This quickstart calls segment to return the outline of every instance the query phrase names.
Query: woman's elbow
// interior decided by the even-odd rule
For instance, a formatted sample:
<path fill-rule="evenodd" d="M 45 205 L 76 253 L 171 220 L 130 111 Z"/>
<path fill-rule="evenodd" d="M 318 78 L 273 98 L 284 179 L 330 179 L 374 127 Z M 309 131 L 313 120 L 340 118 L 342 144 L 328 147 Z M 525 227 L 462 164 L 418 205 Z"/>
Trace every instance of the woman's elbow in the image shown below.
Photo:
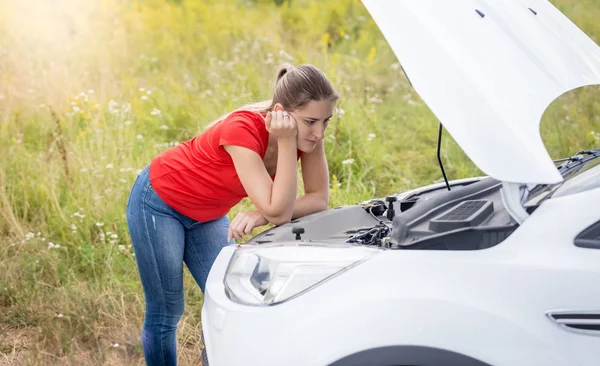
<path fill-rule="evenodd" d="M 324 211 L 328 209 L 329 207 L 329 194 L 322 196 L 322 197 L 317 203 L 316 212 Z"/>
<path fill-rule="evenodd" d="M 288 215 L 275 216 L 267 218 L 269 222 L 277 226 L 282 225 L 291 221 L 292 219 L 292 214 Z"/>

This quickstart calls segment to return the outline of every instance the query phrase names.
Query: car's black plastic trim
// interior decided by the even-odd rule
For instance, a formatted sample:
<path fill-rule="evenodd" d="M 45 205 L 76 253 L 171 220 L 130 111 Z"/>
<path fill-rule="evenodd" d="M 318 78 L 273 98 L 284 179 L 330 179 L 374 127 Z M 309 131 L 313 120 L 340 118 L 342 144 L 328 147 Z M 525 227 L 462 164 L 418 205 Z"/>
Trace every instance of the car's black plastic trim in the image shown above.
<path fill-rule="evenodd" d="M 587 228 L 583 231 L 575 238 L 574 243 L 577 247 L 593 249 L 600 249 L 600 221 L 596 222 Z"/>
<path fill-rule="evenodd" d="M 454 190 L 428 200 L 425 200 L 409 210 L 396 215 L 393 220 L 393 229 L 391 237 L 392 244 L 398 248 L 407 237 L 410 228 L 436 211 L 441 212 L 448 209 L 448 207 L 469 199 L 474 199 L 485 194 L 489 193 L 490 190 L 499 189 L 501 184 L 500 182 L 491 178 L 485 178 L 478 182 L 469 185 L 459 190 Z"/>
<path fill-rule="evenodd" d="M 366 350 L 347 356 L 329 365 L 330 366 L 361 366 L 365 365 L 374 366 L 406 366 L 410 365 L 427 366 L 490 366 L 487 363 L 465 355 L 450 351 L 437 348 L 421 346 L 400 345 L 396 346 L 389 346 Z"/>

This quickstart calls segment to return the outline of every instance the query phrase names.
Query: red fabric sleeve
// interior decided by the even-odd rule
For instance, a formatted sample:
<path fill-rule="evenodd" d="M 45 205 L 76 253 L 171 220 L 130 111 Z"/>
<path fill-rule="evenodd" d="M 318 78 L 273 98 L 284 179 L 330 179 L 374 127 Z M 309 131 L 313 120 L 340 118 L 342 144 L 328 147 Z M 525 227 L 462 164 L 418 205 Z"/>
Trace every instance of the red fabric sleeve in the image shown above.
<path fill-rule="evenodd" d="M 261 156 L 263 155 L 265 149 L 263 140 L 261 136 L 259 126 L 260 123 L 264 124 L 264 121 L 258 113 L 247 111 L 234 111 L 222 122 L 220 137 L 218 146 L 231 145 L 244 147 L 254 151 Z"/>

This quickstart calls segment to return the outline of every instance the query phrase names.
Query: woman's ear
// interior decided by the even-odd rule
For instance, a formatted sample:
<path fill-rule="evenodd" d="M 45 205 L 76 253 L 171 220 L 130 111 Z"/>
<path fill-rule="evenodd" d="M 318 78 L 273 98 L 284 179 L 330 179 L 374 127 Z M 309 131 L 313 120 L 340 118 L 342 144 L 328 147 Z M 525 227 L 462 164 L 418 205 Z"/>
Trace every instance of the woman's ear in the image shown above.
<path fill-rule="evenodd" d="M 284 110 L 283 106 L 279 103 L 276 103 L 273 108 L 273 111 L 284 111 Z"/>

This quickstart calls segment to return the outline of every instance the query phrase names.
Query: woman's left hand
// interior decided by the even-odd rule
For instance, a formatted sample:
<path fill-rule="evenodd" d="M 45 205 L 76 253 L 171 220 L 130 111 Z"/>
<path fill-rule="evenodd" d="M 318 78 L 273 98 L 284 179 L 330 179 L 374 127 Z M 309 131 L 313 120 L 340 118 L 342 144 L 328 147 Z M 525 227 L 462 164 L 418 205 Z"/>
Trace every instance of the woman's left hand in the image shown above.
<path fill-rule="evenodd" d="M 255 227 L 266 225 L 269 222 L 257 211 L 251 211 L 249 212 L 241 212 L 237 214 L 230 224 L 228 232 L 228 243 L 233 237 L 237 240 L 241 240 L 244 235 L 249 235 Z"/>

